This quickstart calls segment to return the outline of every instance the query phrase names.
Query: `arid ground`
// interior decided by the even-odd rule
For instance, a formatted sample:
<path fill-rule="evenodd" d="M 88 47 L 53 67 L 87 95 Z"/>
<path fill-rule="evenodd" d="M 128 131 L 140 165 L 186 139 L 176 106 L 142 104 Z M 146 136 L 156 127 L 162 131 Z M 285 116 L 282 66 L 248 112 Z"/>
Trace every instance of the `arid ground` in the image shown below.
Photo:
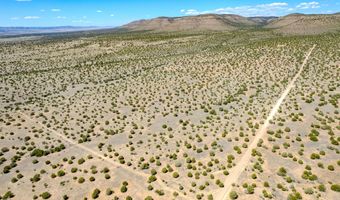
<path fill-rule="evenodd" d="M 318 199 L 333 200 L 340 199 L 340 108 L 340 32 L 309 36 L 283 36 L 271 30 L 251 30 L 185 33 L 103 33 L 99 34 L 31 37 L 0 40 L 0 199 L 144 199 L 148 200 L 235 199 Z"/>

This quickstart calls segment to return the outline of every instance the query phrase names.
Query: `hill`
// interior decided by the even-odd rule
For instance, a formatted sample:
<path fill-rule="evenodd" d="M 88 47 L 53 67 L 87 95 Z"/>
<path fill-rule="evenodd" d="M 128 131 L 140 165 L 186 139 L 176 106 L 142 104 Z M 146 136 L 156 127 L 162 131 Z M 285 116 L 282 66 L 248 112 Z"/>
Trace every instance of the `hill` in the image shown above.
<path fill-rule="evenodd" d="M 327 14 L 317 14 L 319 15 L 314 14 L 308 15 L 302 14 L 296 13 L 298 14 L 292 14 L 285 16 L 279 18 L 271 21 L 263 27 L 269 28 L 273 28 L 277 32 L 285 34 L 309 34 L 307 35 L 314 34 L 318 34 L 328 32 L 334 32 L 340 30 L 340 13 L 325 15 Z"/>
<path fill-rule="evenodd" d="M 313 14 L 309 15 L 296 13 L 281 17 L 270 16 L 272 17 L 245 17 L 237 15 L 229 15 L 225 14 L 221 15 L 215 14 L 207 14 L 194 16 L 176 17 L 162 17 L 146 20 L 138 20 L 122 26 L 118 28 L 118 30 L 129 31 L 147 31 L 160 32 L 183 31 L 230 31 L 245 28 L 259 27 L 272 29 L 276 32 L 286 34 L 317 34 L 327 32 L 333 32 L 340 29 L 340 17 L 339 13 L 333 14 Z"/>
<path fill-rule="evenodd" d="M 224 30 L 235 30 L 241 27 L 249 27 L 256 26 L 258 23 L 254 20 L 248 19 L 248 18 L 236 15 L 226 15 L 208 14 L 203 15 L 192 16 L 178 17 L 161 17 L 153 19 L 147 20 L 141 20 L 132 22 L 119 28 L 129 31 L 179 31 L 194 30 L 198 31 L 207 30 L 217 31 Z"/>

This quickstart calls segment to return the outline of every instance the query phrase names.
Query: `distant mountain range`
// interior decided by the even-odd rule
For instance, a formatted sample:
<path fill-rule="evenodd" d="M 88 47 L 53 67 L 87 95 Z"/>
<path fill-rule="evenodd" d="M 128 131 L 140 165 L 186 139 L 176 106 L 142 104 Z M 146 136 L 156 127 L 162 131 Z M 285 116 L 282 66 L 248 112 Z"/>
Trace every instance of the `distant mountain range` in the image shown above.
<path fill-rule="evenodd" d="M 96 27 L 92 26 L 86 27 L 66 26 L 60 26 L 56 27 L 0 27 L 0 36 L 7 36 L 33 34 L 53 33 L 64 32 L 69 32 L 78 31 L 91 30 L 102 29 L 102 27 Z"/>
<path fill-rule="evenodd" d="M 340 13 L 330 14 L 302 14 L 296 13 L 280 17 L 271 16 L 257 17 L 245 17 L 237 15 L 227 14 L 208 14 L 192 16 L 174 17 L 160 17 L 152 19 L 135 21 L 116 28 L 90 27 L 77 27 L 71 26 L 49 27 L 0 27 L 0 36 L 8 36 L 34 34 L 57 33 L 64 32 L 87 31 L 99 32 L 103 30 L 106 32 L 132 32 L 141 31 L 164 32 L 189 31 L 191 32 L 198 31 L 228 31 L 252 28 L 261 28 L 270 29 L 278 33 L 299 35 L 304 34 L 317 34 L 327 32 L 333 32 L 340 31 Z"/>
<path fill-rule="evenodd" d="M 339 12 L 334 14 L 292 14 L 281 17 L 243 17 L 238 15 L 220 14 L 207 14 L 194 16 L 176 17 L 160 17 L 152 19 L 135 21 L 117 28 L 126 31 L 151 31 L 155 32 L 172 31 L 221 31 L 236 30 L 246 28 L 253 28 L 255 27 L 272 29 L 277 32 L 287 34 L 316 34 L 320 33 L 340 30 L 340 16 Z"/>

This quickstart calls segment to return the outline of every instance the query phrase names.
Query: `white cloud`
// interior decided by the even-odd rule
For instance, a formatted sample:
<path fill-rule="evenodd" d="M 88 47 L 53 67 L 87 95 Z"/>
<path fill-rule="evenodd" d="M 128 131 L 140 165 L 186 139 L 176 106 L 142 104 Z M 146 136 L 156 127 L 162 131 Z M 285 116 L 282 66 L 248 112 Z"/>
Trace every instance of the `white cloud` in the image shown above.
<path fill-rule="evenodd" d="M 320 6 L 319 7 L 319 2 L 312 1 L 314 2 L 306 2 L 300 3 L 300 4 L 296 6 L 296 8 L 301 9 L 310 9 L 319 8 Z"/>
<path fill-rule="evenodd" d="M 20 18 L 18 17 L 12 17 L 9 19 L 14 20 L 18 20 Z"/>
<path fill-rule="evenodd" d="M 81 19 L 76 19 L 78 20 L 72 20 L 72 23 L 80 23 L 85 24 L 92 23 L 90 21 Z"/>
<path fill-rule="evenodd" d="M 201 11 L 194 9 L 184 9 L 180 10 L 180 12 L 186 15 L 195 15 L 211 13 L 220 14 L 235 14 L 245 16 L 278 16 L 287 14 L 297 9 L 318 8 L 320 7 L 318 2 L 313 1 L 313 2 L 304 3 L 300 3 L 299 5 L 295 7 L 291 7 L 285 2 L 274 2 L 265 4 L 249 5 L 230 7 L 219 8 L 212 10 Z"/>
<path fill-rule="evenodd" d="M 62 10 L 60 9 L 54 8 L 50 10 L 53 12 L 60 12 Z"/>
<path fill-rule="evenodd" d="M 79 19 L 75 19 L 71 21 L 72 23 L 87 24 L 91 23 L 91 21 L 87 19 L 87 16 L 83 16 Z"/>
<path fill-rule="evenodd" d="M 26 16 L 22 18 L 30 20 L 33 19 L 39 19 L 41 17 L 37 16 Z"/>
<path fill-rule="evenodd" d="M 114 14 L 110 14 L 110 17 L 114 17 L 115 15 Z"/>
<path fill-rule="evenodd" d="M 277 7 L 284 6 L 288 6 L 288 3 L 284 2 L 273 2 L 275 3 L 266 4 L 262 4 L 270 7 Z"/>
<path fill-rule="evenodd" d="M 187 9 L 189 10 L 182 9 L 181 12 L 187 15 L 195 15 L 202 14 L 202 13 L 194 9 Z"/>
<path fill-rule="evenodd" d="M 100 10 L 95 11 L 98 13 L 102 13 L 104 11 Z"/>
<path fill-rule="evenodd" d="M 60 19 L 67 19 L 67 17 L 63 16 L 58 16 L 55 18 Z"/>
<path fill-rule="evenodd" d="M 266 4 L 261 4 L 253 6 L 253 7 L 258 8 L 268 9 L 271 8 L 280 8 L 288 6 L 288 3 L 282 2 L 276 2 L 272 3 Z"/>
<path fill-rule="evenodd" d="M 15 0 L 18 2 L 31 2 L 33 0 Z"/>

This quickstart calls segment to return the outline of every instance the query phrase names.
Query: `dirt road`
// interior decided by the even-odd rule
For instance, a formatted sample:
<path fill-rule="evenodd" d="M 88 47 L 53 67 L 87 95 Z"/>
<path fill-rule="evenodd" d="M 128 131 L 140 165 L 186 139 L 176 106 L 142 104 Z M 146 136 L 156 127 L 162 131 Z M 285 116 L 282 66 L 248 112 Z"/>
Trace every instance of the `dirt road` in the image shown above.
<path fill-rule="evenodd" d="M 309 57 L 316 45 L 314 45 L 309 51 L 306 56 L 298 72 L 290 82 L 276 103 L 271 110 L 265 122 L 257 133 L 251 144 L 249 146 L 247 150 L 239 161 L 236 165 L 230 172 L 230 173 L 227 177 L 224 182 L 224 189 L 218 194 L 216 199 L 219 200 L 224 200 L 229 199 L 228 196 L 232 188 L 232 184 L 236 182 L 241 174 L 243 172 L 250 161 L 251 157 L 252 149 L 256 148 L 257 144 L 262 137 L 263 137 L 266 132 L 271 120 L 272 120 L 275 114 L 276 114 L 285 98 L 293 87 L 295 82 L 300 75 L 304 68 L 309 58 Z"/>
<path fill-rule="evenodd" d="M 145 174 L 147 173 L 140 172 L 122 164 L 118 163 L 111 159 L 94 150 L 76 142 L 71 139 L 68 138 L 64 135 L 58 132 L 53 129 L 49 128 L 40 122 L 36 120 L 32 119 L 27 115 L 26 114 L 19 111 L 18 113 L 22 116 L 28 121 L 39 124 L 42 127 L 49 131 L 53 134 L 72 145 L 76 146 L 78 148 L 82 149 L 87 152 L 102 159 L 104 161 L 110 164 L 111 168 L 113 168 L 117 170 L 125 170 L 137 176 L 139 176 L 145 179 L 146 180 L 151 175 Z M 181 199 L 188 199 L 188 197 L 183 195 L 183 194 L 176 190 L 166 185 L 163 181 L 158 178 L 156 181 L 162 189 L 171 193 L 171 194 L 175 192 L 179 193 L 179 197 L 181 197 Z"/>

